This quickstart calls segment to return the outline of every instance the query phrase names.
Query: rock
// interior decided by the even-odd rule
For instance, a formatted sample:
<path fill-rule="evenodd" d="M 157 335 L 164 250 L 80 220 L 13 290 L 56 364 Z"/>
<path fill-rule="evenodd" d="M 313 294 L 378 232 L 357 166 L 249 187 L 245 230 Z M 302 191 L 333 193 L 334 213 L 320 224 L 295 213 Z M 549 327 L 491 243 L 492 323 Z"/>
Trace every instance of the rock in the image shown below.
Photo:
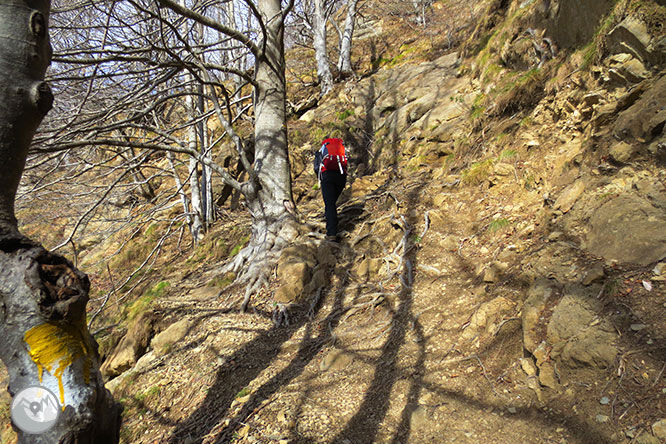
<path fill-rule="evenodd" d="M 629 16 L 609 32 L 607 36 L 607 41 L 608 49 L 611 54 L 625 53 L 629 53 L 634 57 L 640 60 L 647 60 L 649 55 L 647 48 L 652 40 L 647 27 L 642 21 L 635 17 Z"/>
<path fill-rule="evenodd" d="M 214 287 L 201 287 L 190 290 L 187 296 L 189 300 L 209 300 L 218 296 L 221 289 L 213 286 Z"/>
<path fill-rule="evenodd" d="M 600 402 L 601 405 L 606 405 L 610 404 L 610 400 L 609 398 L 604 396 L 604 397 L 601 398 L 599 402 Z"/>
<path fill-rule="evenodd" d="M 606 415 L 598 414 L 597 416 L 596 414 L 595 420 L 599 423 L 606 423 L 608 422 L 610 418 Z"/>
<path fill-rule="evenodd" d="M 554 290 L 550 286 L 550 282 L 546 279 L 538 279 L 531 287 L 528 291 L 528 297 L 523 306 L 522 312 L 523 340 L 524 347 L 530 352 L 534 352 L 542 341 L 543 338 L 539 337 L 538 333 L 541 314 L 545 308 L 547 303 Z"/>
<path fill-rule="evenodd" d="M 585 180 L 580 179 L 575 182 L 567 187 L 560 195 L 553 205 L 553 209 L 562 211 L 563 213 L 567 213 L 573 206 L 578 199 L 583 193 L 585 189 Z"/>
<path fill-rule="evenodd" d="M 517 413 L 517 409 L 514 407 L 509 407 L 508 406 L 507 411 L 512 414 L 516 414 Z"/>
<path fill-rule="evenodd" d="M 497 163 L 494 167 L 493 171 L 495 175 L 502 176 L 514 176 L 516 171 L 514 166 L 506 163 Z"/>
<path fill-rule="evenodd" d="M 304 288 L 304 292 L 307 294 L 312 294 L 320 288 L 327 286 L 329 284 L 330 276 L 330 272 L 327 266 L 321 266 L 316 267 L 314 272 L 312 278 Z"/>
<path fill-rule="evenodd" d="M 662 418 L 656 422 L 652 425 L 652 432 L 654 436 L 662 440 L 666 440 L 666 419 Z"/>
<path fill-rule="evenodd" d="M 293 245 L 284 249 L 281 254 L 278 260 L 278 276 L 281 276 L 281 265 L 284 266 L 290 263 L 305 263 L 310 268 L 315 268 L 317 261 L 317 251 L 318 245 L 307 243 L 297 245 Z"/>
<path fill-rule="evenodd" d="M 560 48 L 573 48 L 588 42 L 594 35 L 600 21 L 609 11 L 614 4 L 613 0 L 581 0 L 577 1 L 537 2 L 543 12 L 539 14 L 543 22 L 535 25 L 546 27 L 546 35 Z"/>
<path fill-rule="evenodd" d="M 605 276 L 605 272 L 602 264 L 597 263 L 592 266 L 592 268 L 588 270 L 582 282 L 586 286 L 596 283 L 601 282 Z"/>
<path fill-rule="evenodd" d="M 542 386 L 547 387 L 551 389 L 556 389 L 560 386 L 558 380 L 554 365 L 549 362 L 543 362 L 539 367 L 539 382 Z"/>
<path fill-rule="evenodd" d="M 641 331 L 647 328 L 647 325 L 643 324 L 638 324 L 632 324 L 630 325 L 630 329 L 635 332 Z"/>
<path fill-rule="evenodd" d="M 610 157 L 617 163 L 625 163 L 629 161 L 635 152 L 635 148 L 631 145 L 624 142 L 620 142 L 615 144 L 610 148 L 609 153 Z"/>
<path fill-rule="evenodd" d="M 447 236 L 439 242 L 439 246 L 441 247 L 443 251 L 448 252 L 455 252 L 458 250 L 459 246 L 459 240 L 455 237 L 451 235 Z"/>
<path fill-rule="evenodd" d="M 539 148 L 541 145 L 539 141 L 535 139 L 531 139 L 526 142 L 525 141 L 525 146 L 526 146 L 528 150 L 535 149 Z"/>
<path fill-rule="evenodd" d="M 650 141 L 664 131 L 664 126 L 666 122 L 666 75 L 662 75 L 634 104 L 620 114 L 615 122 L 614 133 L 620 139 L 632 138 L 645 141 Z"/>
<path fill-rule="evenodd" d="M 302 294 L 305 287 L 300 283 L 296 283 L 293 282 L 280 285 L 275 291 L 273 297 L 274 301 L 279 304 L 286 305 L 298 302 L 300 299 Z"/>
<path fill-rule="evenodd" d="M 537 368 L 531 358 L 521 358 L 520 361 L 521 367 L 526 375 L 529 377 L 534 376 L 536 376 L 537 372 Z"/>
<path fill-rule="evenodd" d="M 658 163 L 666 164 L 666 137 L 662 137 L 662 140 L 655 140 L 648 148 L 648 152 L 657 159 Z"/>
<path fill-rule="evenodd" d="M 638 83 L 651 77 L 651 73 L 646 69 L 642 62 L 634 58 L 632 58 L 626 62 L 621 65 L 617 70 L 631 83 Z"/>
<path fill-rule="evenodd" d="M 189 319 L 183 319 L 177 322 L 176 322 L 160 333 L 153 338 L 150 344 L 154 352 L 158 357 L 168 353 L 170 347 L 184 338 L 190 330 L 190 323 Z"/>
<path fill-rule="evenodd" d="M 594 91 L 587 94 L 583 97 L 583 101 L 585 105 L 590 106 L 598 104 L 603 101 L 605 101 L 605 96 L 604 92 L 596 91 Z"/>
<path fill-rule="evenodd" d="M 303 114 L 299 119 L 300 120 L 304 122 L 309 123 L 313 122 L 315 120 L 316 110 L 317 109 L 311 109 Z"/>
<path fill-rule="evenodd" d="M 541 365 L 549 359 L 548 347 L 545 341 L 542 341 L 532 352 L 532 353 L 536 360 L 537 367 L 541 367 Z"/>
<path fill-rule="evenodd" d="M 137 361 L 135 367 L 135 371 L 142 371 L 146 369 L 155 361 L 157 357 L 154 351 L 149 351 L 149 352 L 140 357 Z"/>
<path fill-rule="evenodd" d="M 618 352 L 617 348 L 614 344 L 617 336 L 613 328 L 604 321 L 599 321 L 596 311 L 598 302 L 595 295 L 587 294 L 585 288 L 572 286 L 554 309 L 547 330 L 547 342 L 552 345 L 551 357 L 559 359 L 566 365 L 570 367 L 584 367 L 606 368 L 612 365 Z"/>
<path fill-rule="evenodd" d="M 482 275 L 483 282 L 489 283 L 493 283 L 497 281 L 497 273 L 493 267 L 488 267 L 483 270 L 483 277 Z"/>
<path fill-rule="evenodd" d="M 646 266 L 666 257 L 666 215 L 652 206 L 649 202 L 639 197 L 631 195 L 622 195 L 611 200 L 604 204 L 593 213 L 590 219 L 587 243 L 587 249 L 593 254 L 602 257 L 607 260 Z"/>
<path fill-rule="evenodd" d="M 341 350 L 334 349 L 325 356 L 322 360 L 320 364 L 320 370 L 323 372 L 331 370 L 332 371 L 336 371 L 341 370 L 345 368 L 353 362 L 353 356 Z"/>
<path fill-rule="evenodd" d="M 376 190 L 385 183 L 388 177 L 384 172 L 381 171 L 371 176 L 365 176 L 357 179 L 350 185 L 351 191 L 351 198 L 359 198 L 371 193 Z"/>
<path fill-rule="evenodd" d="M 292 302 L 298 299 L 306 285 L 310 281 L 311 275 L 311 271 L 309 265 L 304 262 L 299 262 L 295 260 L 287 262 L 278 262 L 278 278 L 282 284 L 276 291 L 276 300 L 278 300 L 278 291 L 280 301 L 284 303 L 288 302 Z"/>
<path fill-rule="evenodd" d="M 132 367 L 145 352 L 149 344 L 153 333 L 156 320 L 156 314 L 152 311 L 147 311 L 140 314 L 128 327 L 128 331 L 115 348 L 109 358 L 105 360 L 100 369 L 103 376 L 110 378 L 117 376 Z"/>
<path fill-rule="evenodd" d="M 472 316 L 469 324 L 463 332 L 462 337 L 466 339 L 471 339 L 476 337 L 480 334 L 488 333 L 493 334 L 497 327 L 504 317 L 510 313 L 513 309 L 515 304 L 511 301 L 503 297 L 498 297 L 481 305 Z"/>

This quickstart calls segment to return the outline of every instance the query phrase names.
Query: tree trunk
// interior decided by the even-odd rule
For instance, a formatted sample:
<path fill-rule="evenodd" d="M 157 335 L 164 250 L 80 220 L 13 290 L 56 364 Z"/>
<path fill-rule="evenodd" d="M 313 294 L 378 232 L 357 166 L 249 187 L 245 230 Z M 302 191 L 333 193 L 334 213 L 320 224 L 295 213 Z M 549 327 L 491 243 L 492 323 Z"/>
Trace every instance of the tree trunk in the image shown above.
<path fill-rule="evenodd" d="M 3 0 L 0 4 L 0 97 L 3 105 L 0 109 L 0 335 L 4 344 L 0 348 L 0 358 L 7 367 L 9 375 L 9 392 L 13 396 L 25 388 L 40 385 L 46 387 L 59 396 L 63 410 L 54 427 L 42 434 L 29 434 L 17 429 L 19 443 L 117 443 L 120 423 L 120 409 L 104 386 L 99 370 L 99 358 L 95 341 L 87 331 L 85 320 L 89 286 L 88 278 L 63 257 L 48 252 L 19 234 L 14 213 L 14 200 L 32 138 L 37 127 L 52 105 L 52 94 L 43 79 L 51 54 L 47 27 L 50 2 L 45 0 Z"/>
<path fill-rule="evenodd" d="M 333 79 L 329 64 L 329 60 L 327 50 L 327 45 L 326 24 L 327 20 L 324 8 L 324 0 L 314 0 L 315 9 L 314 20 L 314 36 L 313 43 L 315 51 L 315 57 L 317 64 L 317 71 L 320 85 L 321 97 L 326 94 L 333 88 Z"/>
<path fill-rule="evenodd" d="M 283 36 L 284 30 L 284 23 L 281 16 L 280 0 L 259 0 L 259 9 L 266 26 L 266 40 L 265 49 L 255 59 L 255 154 L 253 166 L 257 177 L 256 182 L 252 180 L 245 182 L 243 192 L 252 220 L 252 232 L 249 245 L 241 251 L 227 269 L 237 272 L 244 269 L 240 281 L 248 284 L 243 309 L 247 307 L 250 296 L 264 284 L 280 251 L 292 240 L 296 232 L 296 220 L 291 185 L 291 175 L 288 154 L 286 118 L 286 89 Z"/>
<path fill-rule="evenodd" d="M 194 157 L 190 157 L 189 166 L 190 190 L 190 195 L 192 224 L 190 225 L 190 229 L 193 241 L 195 245 L 199 243 L 203 236 L 204 232 L 203 210 L 198 169 L 198 161 Z M 190 150 L 197 151 L 197 129 L 196 124 L 191 124 L 188 129 L 188 142 Z M 193 122 L 197 117 L 197 112 L 193 95 L 188 95 L 186 99 L 187 109 Z M 187 72 L 186 77 L 187 84 L 192 82 L 192 76 Z"/>
<path fill-rule="evenodd" d="M 356 9 L 358 0 L 348 0 L 347 13 L 345 21 L 344 30 L 341 38 L 339 59 L 338 64 L 338 69 L 342 77 L 348 77 L 353 75 L 352 65 L 351 64 L 351 55 L 352 41 L 355 24 L 356 14 Z"/>

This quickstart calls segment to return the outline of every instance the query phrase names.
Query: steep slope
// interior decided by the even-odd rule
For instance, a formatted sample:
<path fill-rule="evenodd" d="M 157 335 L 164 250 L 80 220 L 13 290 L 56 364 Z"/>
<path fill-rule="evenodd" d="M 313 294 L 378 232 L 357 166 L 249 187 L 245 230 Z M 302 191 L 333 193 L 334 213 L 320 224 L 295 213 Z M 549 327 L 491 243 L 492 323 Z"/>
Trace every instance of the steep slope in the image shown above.
<path fill-rule="evenodd" d="M 653 2 L 623 2 L 586 9 L 587 16 L 574 37 L 558 25 L 576 16 L 577 2 L 495 2 L 493 13 L 477 29 L 479 46 L 421 63 L 407 63 L 399 58 L 373 73 L 345 84 L 291 126 L 292 140 L 307 140 L 293 149 L 295 188 L 305 229 L 296 243 L 284 252 L 271 287 L 253 301 L 251 314 L 236 312 L 237 290 L 227 288 L 213 261 L 163 276 L 171 284 L 162 291 L 153 310 L 161 319 L 145 356 L 107 385 L 126 406 L 123 442 L 433 443 L 600 443 L 659 442 L 664 436 L 665 305 L 666 191 L 663 165 L 666 160 L 663 35 L 653 23 L 665 9 Z M 340 205 L 344 240 L 338 245 L 322 241 L 322 210 L 308 154 L 323 133 L 342 136 L 348 143 L 354 167 Z M 287 312 L 290 324 L 274 328 L 273 314 Z M 546 56 L 534 49 L 550 43 L 560 49 Z"/>

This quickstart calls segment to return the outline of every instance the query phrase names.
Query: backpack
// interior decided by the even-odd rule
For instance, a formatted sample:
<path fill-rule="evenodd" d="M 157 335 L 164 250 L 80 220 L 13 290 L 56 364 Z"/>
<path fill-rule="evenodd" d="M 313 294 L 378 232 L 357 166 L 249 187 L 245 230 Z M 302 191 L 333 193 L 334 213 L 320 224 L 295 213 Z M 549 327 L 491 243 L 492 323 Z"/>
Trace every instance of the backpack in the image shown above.
<path fill-rule="evenodd" d="M 342 174 L 346 174 L 348 163 L 342 139 L 336 138 L 328 138 L 323 141 L 320 149 L 315 153 L 314 166 L 315 174 L 320 178 L 321 173 L 325 171 L 330 171 L 337 170 Z"/>

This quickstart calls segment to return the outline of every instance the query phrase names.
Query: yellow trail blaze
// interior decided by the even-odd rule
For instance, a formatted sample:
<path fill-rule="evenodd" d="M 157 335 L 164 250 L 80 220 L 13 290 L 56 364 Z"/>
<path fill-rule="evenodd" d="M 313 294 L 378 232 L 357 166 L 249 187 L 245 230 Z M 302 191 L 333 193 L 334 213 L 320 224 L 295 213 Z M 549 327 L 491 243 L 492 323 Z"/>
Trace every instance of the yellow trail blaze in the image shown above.
<path fill-rule="evenodd" d="M 61 407 L 65 409 L 64 390 L 62 379 L 65 369 L 80 358 L 85 359 L 83 370 L 85 384 L 89 384 L 90 370 L 90 361 L 88 349 L 81 329 L 69 326 L 63 326 L 52 323 L 45 323 L 32 328 L 24 334 L 24 340 L 29 347 L 29 353 L 38 368 L 40 382 L 42 383 L 43 369 L 58 379 Z"/>

